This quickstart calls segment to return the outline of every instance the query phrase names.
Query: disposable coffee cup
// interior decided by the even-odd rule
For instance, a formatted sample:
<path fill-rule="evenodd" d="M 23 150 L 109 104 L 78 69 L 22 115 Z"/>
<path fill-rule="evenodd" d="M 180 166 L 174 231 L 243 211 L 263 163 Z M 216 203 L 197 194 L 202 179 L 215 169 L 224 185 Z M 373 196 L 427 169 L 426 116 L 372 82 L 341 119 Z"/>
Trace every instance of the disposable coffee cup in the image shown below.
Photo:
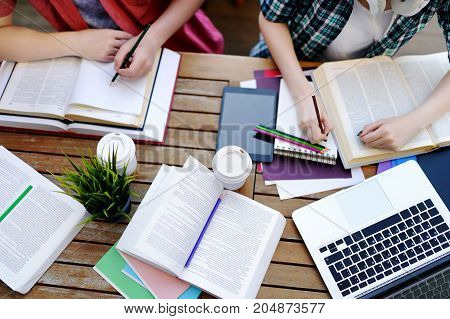
<path fill-rule="evenodd" d="M 97 146 L 97 156 L 102 162 L 106 163 L 111 159 L 114 152 L 117 152 L 116 159 L 116 166 L 118 170 L 123 170 L 127 164 L 126 176 L 130 176 L 136 171 L 137 165 L 136 152 L 136 148 L 134 143 L 132 139 L 128 136 L 124 134 L 120 133 L 109 133 L 102 138 L 99 142 Z"/>
<path fill-rule="evenodd" d="M 236 146 L 227 146 L 220 149 L 214 156 L 212 165 L 214 173 L 217 179 L 223 183 L 225 189 L 232 190 L 236 190 L 242 187 L 252 170 L 252 161 L 248 153 L 240 147 Z"/>

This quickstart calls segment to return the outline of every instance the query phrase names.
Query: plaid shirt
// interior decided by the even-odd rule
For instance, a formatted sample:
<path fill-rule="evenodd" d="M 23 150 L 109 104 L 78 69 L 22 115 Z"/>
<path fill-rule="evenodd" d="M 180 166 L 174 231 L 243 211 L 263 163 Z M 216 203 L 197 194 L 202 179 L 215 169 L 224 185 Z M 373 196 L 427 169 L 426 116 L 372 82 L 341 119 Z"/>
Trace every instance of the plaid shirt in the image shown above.
<path fill-rule="evenodd" d="M 297 57 L 301 60 L 321 60 L 322 53 L 339 34 L 346 24 L 351 14 L 355 0 L 261 0 L 261 10 L 266 19 L 273 22 L 287 23 L 290 31 Z M 384 55 L 392 56 L 420 30 L 424 27 L 436 13 L 445 37 L 450 60 L 450 0 L 431 0 L 425 8 L 415 15 L 410 17 L 394 15 L 394 20 L 386 34 L 378 41 L 373 43 L 365 52 L 365 57 Z M 261 35 L 260 40 L 250 53 L 252 56 L 269 57 L 270 53 Z"/>

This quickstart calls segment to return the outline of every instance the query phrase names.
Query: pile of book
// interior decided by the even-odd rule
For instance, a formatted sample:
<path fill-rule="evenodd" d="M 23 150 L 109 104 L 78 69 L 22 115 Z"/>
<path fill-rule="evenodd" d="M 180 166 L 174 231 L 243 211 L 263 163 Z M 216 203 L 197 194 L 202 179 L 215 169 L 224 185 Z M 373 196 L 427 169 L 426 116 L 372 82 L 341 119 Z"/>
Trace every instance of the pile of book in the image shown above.
<path fill-rule="evenodd" d="M 179 53 L 163 48 L 156 53 L 153 70 L 147 75 L 135 80 L 120 79 L 110 86 L 111 79 L 115 73 L 113 63 L 102 63 L 74 57 L 67 57 L 30 62 L 0 62 L 0 127 L 51 132 L 62 134 L 70 134 L 100 136 L 113 132 L 124 133 L 134 139 L 162 143 L 164 138 L 181 57 Z"/>
<path fill-rule="evenodd" d="M 234 192 L 225 190 L 222 184 L 209 169 L 190 156 L 182 168 L 162 165 L 150 188 L 118 243 L 95 265 L 95 270 L 125 296 L 131 298 L 196 298 L 200 293 L 200 289 L 220 298 L 255 298 L 282 234 L 286 221 L 282 214 L 253 200 Z"/>

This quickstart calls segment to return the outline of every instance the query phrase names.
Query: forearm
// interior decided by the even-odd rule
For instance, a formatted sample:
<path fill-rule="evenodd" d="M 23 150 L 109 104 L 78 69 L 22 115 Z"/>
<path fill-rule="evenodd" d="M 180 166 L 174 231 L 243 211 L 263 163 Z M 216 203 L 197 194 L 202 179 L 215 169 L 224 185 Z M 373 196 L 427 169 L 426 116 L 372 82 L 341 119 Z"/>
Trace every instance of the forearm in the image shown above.
<path fill-rule="evenodd" d="M 260 29 L 272 56 L 274 60 L 281 72 L 285 81 L 291 92 L 295 101 L 301 100 L 302 99 L 310 94 L 310 90 L 308 82 L 304 75 L 296 56 L 291 36 L 287 24 L 271 22 L 265 19 L 262 13 L 259 14 L 259 21 Z"/>
<path fill-rule="evenodd" d="M 443 78 L 436 87 L 432 93 L 425 101 L 421 106 L 414 111 L 410 113 L 410 117 L 420 126 L 420 129 L 424 129 L 429 126 L 448 112 L 450 112 L 450 70 Z"/>
<path fill-rule="evenodd" d="M 169 5 L 164 12 L 152 25 L 145 37 L 146 40 L 152 40 L 159 48 L 179 29 L 190 19 L 201 6 L 205 0 L 192 0 L 188 1 L 182 0 L 173 0 Z"/>
<path fill-rule="evenodd" d="M 74 32 L 46 33 L 33 30 L 22 27 L 10 25 L 11 26 L 6 26 L 0 27 L 0 43 L 4 44 L 0 46 L 0 60 L 8 60 L 22 62 L 37 60 L 67 56 L 77 56 L 75 41 Z"/>

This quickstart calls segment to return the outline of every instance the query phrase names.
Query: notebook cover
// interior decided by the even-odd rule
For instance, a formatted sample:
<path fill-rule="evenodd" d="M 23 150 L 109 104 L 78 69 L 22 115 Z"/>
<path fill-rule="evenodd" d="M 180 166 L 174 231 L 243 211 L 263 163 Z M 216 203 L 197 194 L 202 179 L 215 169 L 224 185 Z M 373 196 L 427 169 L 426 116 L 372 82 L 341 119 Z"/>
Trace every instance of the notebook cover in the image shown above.
<path fill-rule="evenodd" d="M 257 88 L 260 89 L 269 89 L 279 92 L 280 88 L 280 86 L 281 78 L 271 77 L 258 77 L 260 78 L 256 78 Z"/>
<path fill-rule="evenodd" d="M 126 262 L 116 249 L 116 245 L 114 245 L 99 261 L 93 269 L 98 273 L 120 293 L 123 297 L 130 299 L 154 299 L 155 297 L 148 290 L 141 286 L 132 279 L 122 273 L 122 269 L 126 264 Z"/>
<path fill-rule="evenodd" d="M 198 299 L 202 291 L 198 288 L 194 286 L 190 286 L 186 291 L 179 296 L 178 295 L 178 299 Z M 144 286 L 144 284 L 139 277 L 128 264 L 122 269 L 122 272 L 143 286 Z"/>
<path fill-rule="evenodd" d="M 377 174 L 379 174 L 391 168 L 392 168 L 392 162 L 390 161 L 386 161 L 384 162 L 380 162 L 378 165 L 377 170 Z"/>
<path fill-rule="evenodd" d="M 128 254 L 121 252 L 122 255 L 126 260 L 129 265 L 148 289 L 153 293 L 156 298 L 165 299 L 176 299 L 190 287 L 190 284 L 168 274 Z"/>
<path fill-rule="evenodd" d="M 450 147 L 439 149 L 430 153 L 425 154 L 417 156 L 418 163 L 434 187 L 446 206 L 450 209 L 450 189 L 449 185 L 450 173 Z"/>
<path fill-rule="evenodd" d="M 295 180 L 318 179 L 327 179 L 352 178 L 351 169 L 346 170 L 344 167 L 339 157 L 336 164 L 337 165 L 326 165 L 319 163 L 283 156 L 274 156 L 272 163 L 264 165 L 263 174 L 264 180 L 271 180 L 275 181 L 286 180 Z"/>
<path fill-rule="evenodd" d="M 265 78 L 272 77 L 280 77 L 282 76 L 280 71 L 277 69 L 266 69 L 262 70 L 255 70 L 253 74 L 255 79 L 262 78 L 267 77 Z"/>

